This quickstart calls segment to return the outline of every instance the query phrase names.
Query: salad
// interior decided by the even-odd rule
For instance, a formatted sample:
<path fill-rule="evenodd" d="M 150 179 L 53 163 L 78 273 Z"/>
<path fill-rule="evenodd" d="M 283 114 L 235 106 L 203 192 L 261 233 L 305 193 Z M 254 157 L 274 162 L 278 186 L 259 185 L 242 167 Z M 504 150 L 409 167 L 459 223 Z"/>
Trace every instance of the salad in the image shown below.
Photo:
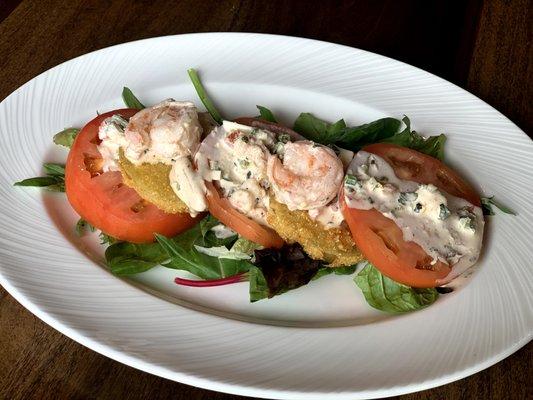
<path fill-rule="evenodd" d="M 54 143 L 69 148 L 66 164 L 44 163 L 45 176 L 16 181 L 16 186 L 40 186 L 52 191 L 65 192 L 71 206 L 81 217 L 75 228 L 79 236 L 99 229 L 107 264 L 112 273 L 122 276 L 141 273 L 158 266 L 185 271 L 195 278 L 176 277 L 175 284 L 205 287 L 249 281 L 250 301 L 254 302 L 294 290 L 328 274 L 351 275 L 370 306 L 391 314 L 412 311 L 431 305 L 439 295 L 453 290 L 448 284 L 477 262 L 482 248 L 485 216 L 494 214 L 492 205 L 509 214 L 515 214 L 492 197 L 480 197 L 473 187 L 443 162 L 446 135 L 425 137 L 412 130 L 409 119 L 384 118 L 358 126 L 348 126 L 342 118 L 332 124 L 309 113 L 300 113 L 291 128 L 280 123 L 270 109 L 258 105 L 258 115 L 225 120 L 210 100 L 194 69 L 187 72 L 207 112 L 201 112 L 193 102 L 169 99 L 147 107 L 126 87 L 122 94 L 126 107 L 98 115 L 81 129 L 68 128 L 53 136 Z"/>

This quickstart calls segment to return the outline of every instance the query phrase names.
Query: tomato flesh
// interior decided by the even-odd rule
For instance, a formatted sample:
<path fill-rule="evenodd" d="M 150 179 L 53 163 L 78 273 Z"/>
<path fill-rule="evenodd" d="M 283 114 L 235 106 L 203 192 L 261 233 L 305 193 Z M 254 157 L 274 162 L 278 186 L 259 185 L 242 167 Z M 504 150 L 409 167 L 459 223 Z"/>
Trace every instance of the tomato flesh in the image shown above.
<path fill-rule="evenodd" d="M 207 193 L 206 197 L 210 213 L 222 223 L 235 231 L 245 238 L 261 245 L 267 248 L 279 248 L 283 246 L 284 242 L 282 238 L 273 230 L 267 227 L 263 226 L 236 210 L 231 204 L 228 199 L 221 197 L 213 183 L 206 181 Z"/>
<path fill-rule="evenodd" d="M 452 268 L 446 263 L 439 261 L 432 264 L 432 259 L 423 248 L 414 242 L 404 240 L 402 231 L 394 221 L 386 217 L 376 209 L 364 210 L 347 207 L 343 188 L 340 193 L 341 210 L 351 232 L 355 243 L 367 259 L 386 276 L 400 283 L 410 286 L 424 288 L 437 286 L 450 272 Z M 380 156 L 390 164 L 399 178 L 413 181 L 423 184 L 431 184 L 455 196 L 463 198 L 475 205 L 480 206 L 480 199 L 475 190 L 466 183 L 458 174 L 438 160 L 414 150 L 390 144 L 373 144 L 363 148 L 363 150 Z"/>
<path fill-rule="evenodd" d="M 101 157 L 97 147 L 99 142 L 98 131 L 100 124 L 107 118 L 118 113 L 127 119 L 132 116 L 139 110 L 133 109 L 120 109 L 97 116 L 84 127 L 77 136 L 69 153 L 65 169 L 65 184 L 67 197 L 72 207 L 82 218 L 101 231 L 115 238 L 135 243 L 154 242 L 154 232 L 167 236 L 173 236 L 191 227 L 197 222 L 199 218 L 193 218 L 188 214 L 168 214 L 142 199 L 135 190 L 125 185 L 120 172 L 116 171 L 105 173 L 101 171 Z"/>

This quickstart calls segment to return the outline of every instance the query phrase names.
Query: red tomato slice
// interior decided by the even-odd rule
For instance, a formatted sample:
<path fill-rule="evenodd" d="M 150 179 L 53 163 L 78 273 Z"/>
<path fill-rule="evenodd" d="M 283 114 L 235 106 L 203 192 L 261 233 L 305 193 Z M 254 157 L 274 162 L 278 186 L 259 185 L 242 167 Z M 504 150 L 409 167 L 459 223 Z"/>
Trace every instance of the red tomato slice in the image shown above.
<path fill-rule="evenodd" d="M 199 220 L 187 214 L 168 214 L 142 199 L 135 190 L 125 185 L 120 172 L 116 171 L 102 173 L 101 168 L 102 159 L 97 147 L 99 142 L 98 129 L 103 120 L 115 114 L 119 114 L 126 118 L 133 116 L 138 110 L 132 109 L 120 109 L 97 116 L 84 127 L 77 136 L 69 153 L 65 170 L 65 182 L 67 198 L 74 209 L 82 218 L 105 233 L 118 239 L 136 243 L 153 242 L 155 232 L 168 236 L 173 236 L 192 227 Z"/>
<path fill-rule="evenodd" d="M 284 242 L 282 238 L 273 230 L 254 221 L 238 211 L 232 206 L 228 199 L 221 197 L 218 192 L 213 183 L 206 181 L 207 193 L 206 197 L 210 213 L 222 223 L 235 231 L 245 238 L 261 245 L 267 248 L 279 248 L 283 246 Z"/>
<path fill-rule="evenodd" d="M 342 211 L 357 246 L 368 260 L 386 276 L 400 283 L 419 288 L 438 286 L 451 271 L 451 267 L 447 264 L 439 261 L 431 265 L 432 258 L 417 243 L 404 241 L 402 231 L 393 220 L 389 219 L 375 209 L 367 210 L 361 210 L 347 207 L 342 189 L 340 195 Z M 413 181 L 424 184 L 432 184 L 445 191 L 455 196 L 463 198 L 475 205 L 480 205 L 480 199 L 475 190 L 464 181 L 458 174 L 438 160 L 434 158 L 410 149 L 390 144 L 373 144 L 362 149 L 379 156 L 386 160 L 393 168 L 395 173 L 399 178 Z"/>

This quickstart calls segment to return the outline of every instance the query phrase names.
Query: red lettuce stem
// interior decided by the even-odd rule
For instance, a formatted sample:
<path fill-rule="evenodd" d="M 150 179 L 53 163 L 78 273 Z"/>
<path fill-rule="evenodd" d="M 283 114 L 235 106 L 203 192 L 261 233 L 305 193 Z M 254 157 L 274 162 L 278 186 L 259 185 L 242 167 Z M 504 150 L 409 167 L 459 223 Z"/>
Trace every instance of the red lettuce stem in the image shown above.
<path fill-rule="evenodd" d="M 218 286 L 236 283 L 243 282 L 247 280 L 248 278 L 246 273 L 241 273 L 236 275 L 224 278 L 209 280 L 193 280 L 176 277 L 174 281 L 176 284 L 185 286 L 196 287 L 207 287 Z"/>

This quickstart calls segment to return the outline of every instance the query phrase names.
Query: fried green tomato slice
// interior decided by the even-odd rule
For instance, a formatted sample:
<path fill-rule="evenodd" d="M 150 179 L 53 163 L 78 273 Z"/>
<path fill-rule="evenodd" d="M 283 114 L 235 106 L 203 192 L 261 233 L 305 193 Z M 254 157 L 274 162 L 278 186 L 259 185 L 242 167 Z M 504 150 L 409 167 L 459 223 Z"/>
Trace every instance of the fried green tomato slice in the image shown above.
<path fill-rule="evenodd" d="M 172 167 L 163 163 L 155 164 L 144 163 L 140 165 L 135 165 L 128 160 L 124 155 L 122 150 L 120 150 L 119 157 L 119 165 L 123 178 L 125 184 L 133 189 L 145 200 L 153 204 L 160 209 L 170 214 L 185 213 L 189 211 L 187 206 L 179 198 L 172 189 L 169 182 L 169 174 Z"/>
<path fill-rule="evenodd" d="M 363 260 L 363 256 L 357 248 L 354 243 L 349 230 L 345 227 L 326 229 L 317 222 L 312 220 L 306 211 L 291 211 L 284 205 L 271 198 L 269 209 L 267 215 L 267 221 L 276 232 L 288 243 L 299 243 L 311 258 L 324 261 L 330 264 L 331 267 L 349 266 Z"/>

